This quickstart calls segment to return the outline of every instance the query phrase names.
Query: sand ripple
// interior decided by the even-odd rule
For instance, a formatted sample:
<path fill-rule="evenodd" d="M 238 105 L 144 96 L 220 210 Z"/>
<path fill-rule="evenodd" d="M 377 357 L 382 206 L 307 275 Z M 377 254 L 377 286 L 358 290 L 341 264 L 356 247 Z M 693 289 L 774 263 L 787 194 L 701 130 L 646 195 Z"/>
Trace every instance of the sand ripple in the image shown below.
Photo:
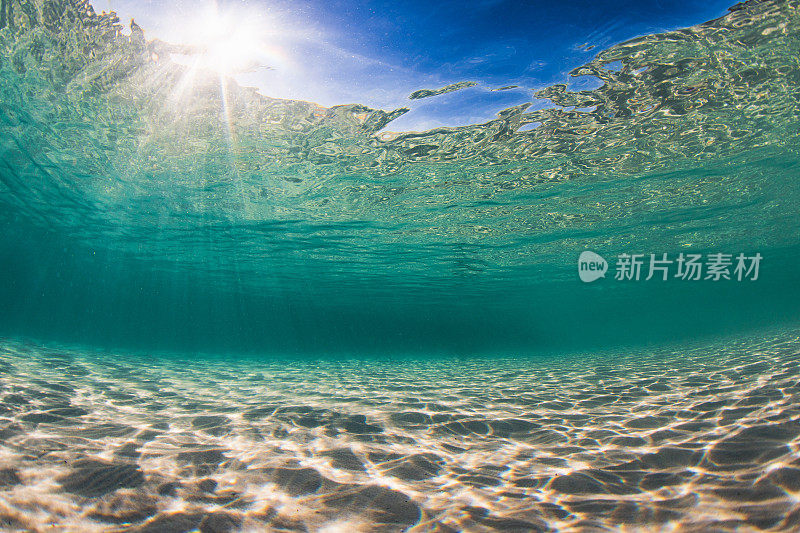
<path fill-rule="evenodd" d="M 12 531 L 440 531 L 600 531 L 611 530 L 746 531 L 800 530 L 800 339 L 796 331 L 631 354 L 577 355 L 555 359 L 442 359 L 431 361 L 270 361 L 126 356 L 50 347 L 10 340 L 0 341 L 0 529 Z"/>

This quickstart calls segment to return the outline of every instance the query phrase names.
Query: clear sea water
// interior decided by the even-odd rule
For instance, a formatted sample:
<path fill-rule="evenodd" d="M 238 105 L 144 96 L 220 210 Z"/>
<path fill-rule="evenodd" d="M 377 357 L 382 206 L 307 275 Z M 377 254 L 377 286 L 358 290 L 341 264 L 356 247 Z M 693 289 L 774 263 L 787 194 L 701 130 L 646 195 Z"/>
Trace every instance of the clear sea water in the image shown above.
<path fill-rule="evenodd" d="M 269 98 L 215 74 L 174 64 L 167 44 L 123 35 L 110 15 L 97 15 L 80 2 L 1 2 L 0 50 L 0 434 L 0 483 L 0 526 L 13 530 L 153 530 L 364 530 L 464 531 L 683 527 L 688 530 L 792 529 L 798 527 L 798 319 L 800 315 L 800 15 L 797 0 L 748 2 L 705 24 L 634 39 L 604 50 L 568 76 L 599 79 L 596 89 L 577 91 L 559 83 L 532 94 L 531 102 L 501 111 L 488 123 L 418 132 L 394 132 L 390 121 L 403 113 L 352 104 L 324 108 L 313 103 Z M 614 259 L 623 254 L 762 254 L 758 280 L 614 280 Z M 578 279 L 577 256 L 589 249 L 609 261 L 607 277 L 588 284 Z"/>

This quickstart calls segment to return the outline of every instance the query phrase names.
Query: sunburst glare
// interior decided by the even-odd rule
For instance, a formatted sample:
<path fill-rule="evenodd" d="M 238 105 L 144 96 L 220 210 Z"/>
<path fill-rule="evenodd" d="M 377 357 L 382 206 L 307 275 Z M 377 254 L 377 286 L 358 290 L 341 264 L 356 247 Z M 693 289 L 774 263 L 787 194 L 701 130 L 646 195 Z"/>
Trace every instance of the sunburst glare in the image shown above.
<path fill-rule="evenodd" d="M 271 21 L 262 13 L 235 11 L 222 11 L 216 4 L 212 4 L 195 18 L 187 20 L 183 27 L 174 29 L 175 41 L 186 45 L 186 53 L 174 54 L 172 59 L 177 62 L 194 68 L 214 71 L 222 75 L 232 75 L 262 68 L 271 68 L 278 64 L 285 62 L 285 55 L 277 43 L 273 42 L 276 34 L 269 27 Z"/>

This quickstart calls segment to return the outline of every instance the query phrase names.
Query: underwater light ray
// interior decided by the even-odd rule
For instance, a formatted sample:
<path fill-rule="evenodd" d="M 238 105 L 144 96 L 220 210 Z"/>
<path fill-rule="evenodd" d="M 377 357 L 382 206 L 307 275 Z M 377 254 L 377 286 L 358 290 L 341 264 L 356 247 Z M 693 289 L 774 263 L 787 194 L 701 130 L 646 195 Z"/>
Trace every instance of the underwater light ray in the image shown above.
<path fill-rule="evenodd" d="M 510 107 L 481 123 L 381 136 L 382 129 L 404 113 L 356 104 L 323 107 L 302 101 L 273 98 L 239 86 L 232 70 L 215 64 L 243 43 L 235 40 L 203 60 L 202 46 L 184 49 L 183 64 L 173 63 L 167 46 L 119 34 L 111 17 L 90 16 L 81 0 L 62 0 L 71 11 L 54 22 L 37 1 L 13 0 L 16 26 L 0 29 L 0 177 L 11 186 L 1 194 L 0 326 L 16 337 L 29 332 L 86 343 L 72 348 L 0 338 L 1 486 L 13 529 L 143 529 L 291 529 L 317 531 L 338 527 L 439 530 L 621 528 L 634 524 L 693 529 L 790 529 L 797 524 L 796 471 L 797 462 L 798 288 L 800 168 L 793 145 L 800 124 L 797 2 L 747 2 L 711 23 L 622 43 L 602 52 L 575 73 L 595 76 L 605 84 L 577 92 L 561 82 L 536 93 L 553 107 Z M 589 249 L 612 265 L 618 253 L 763 252 L 766 266 L 761 279 L 744 281 L 617 280 L 610 274 L 587 285 L 576 273 L 576 257 Z M 313 81 L 321 59 L 292 55 Z M 289 353 L 312 360 L 287 362 Z"/>

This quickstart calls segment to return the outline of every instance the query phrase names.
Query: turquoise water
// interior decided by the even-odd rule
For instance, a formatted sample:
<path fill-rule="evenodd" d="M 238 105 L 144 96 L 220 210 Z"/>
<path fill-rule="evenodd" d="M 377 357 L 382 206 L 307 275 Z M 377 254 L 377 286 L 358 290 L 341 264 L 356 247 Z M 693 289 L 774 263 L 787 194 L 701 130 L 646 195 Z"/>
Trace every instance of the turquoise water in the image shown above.
<path fill-rule="evenodd" d="M 0 403 L 0 527 L 29 531 L 55 523 L 60 531 L 150 530 L 237 529 L 474 531 L 667 526 L 722 529 L 797 528 L 798 348 L 800 228 L 800 16 L 796 0 L 740 3 L 722 18 L 685 29 L 644 36 L 607 48 L 561 83 L 531 93 L 530 103 L 503 110 L 487 123 L 417 132 L 393 132 L 391 120 L 407 111 L 273 99 L 218 75 L 173 63 L 173 45 L 123 33 L 111 15 L 99 15 L 78 0 L 50 3 L 1 0 L 0 47 Z M 620 254 L 701 254 L 761 255 L 758 278 L 685 281 L 676 277 L 632 280 L 614 279 Z M 578 256 L 588 249 L 608 260 L 607 277 L 585 284 L 578 277 Z M 599 87 L 577 91 L 569 84 L 586 77 Z M 415 100 L 466 86 L 414 93 Z"/>
<path fill-rule="evenodd" d="M 306 102 L 269 99 L 218 77 L 171 63 L 165 44 L 117 37 L 108 17 L 91 16 L 74 7 L 71 17 L 30 19 L 20 7 L 13 11 L 17 26 L 2 30 L 2 81 L 2 262 L 0 328 L 6 332 L 125 348 L 294 353 L 487 353 L 593 347 L 733 331 L 797 318 L 798 203 L 798 30 L 796 5 L 790 1 L 749 6 L 703 26 L 640 38 L 608 49 L 570 75 L 600 79 L 602 87 L 576 93 L 559 84 L 532 94 L 531 105 L 507 109 L 486 124 L 416 133 L 391 133 L 390 113 L 353 104 L 326 109 Z M 586 248 L 610 259 L 622 253 L 761 253 L 764 258 L 757 282 L 578 282 L 576 258 Z"/>

